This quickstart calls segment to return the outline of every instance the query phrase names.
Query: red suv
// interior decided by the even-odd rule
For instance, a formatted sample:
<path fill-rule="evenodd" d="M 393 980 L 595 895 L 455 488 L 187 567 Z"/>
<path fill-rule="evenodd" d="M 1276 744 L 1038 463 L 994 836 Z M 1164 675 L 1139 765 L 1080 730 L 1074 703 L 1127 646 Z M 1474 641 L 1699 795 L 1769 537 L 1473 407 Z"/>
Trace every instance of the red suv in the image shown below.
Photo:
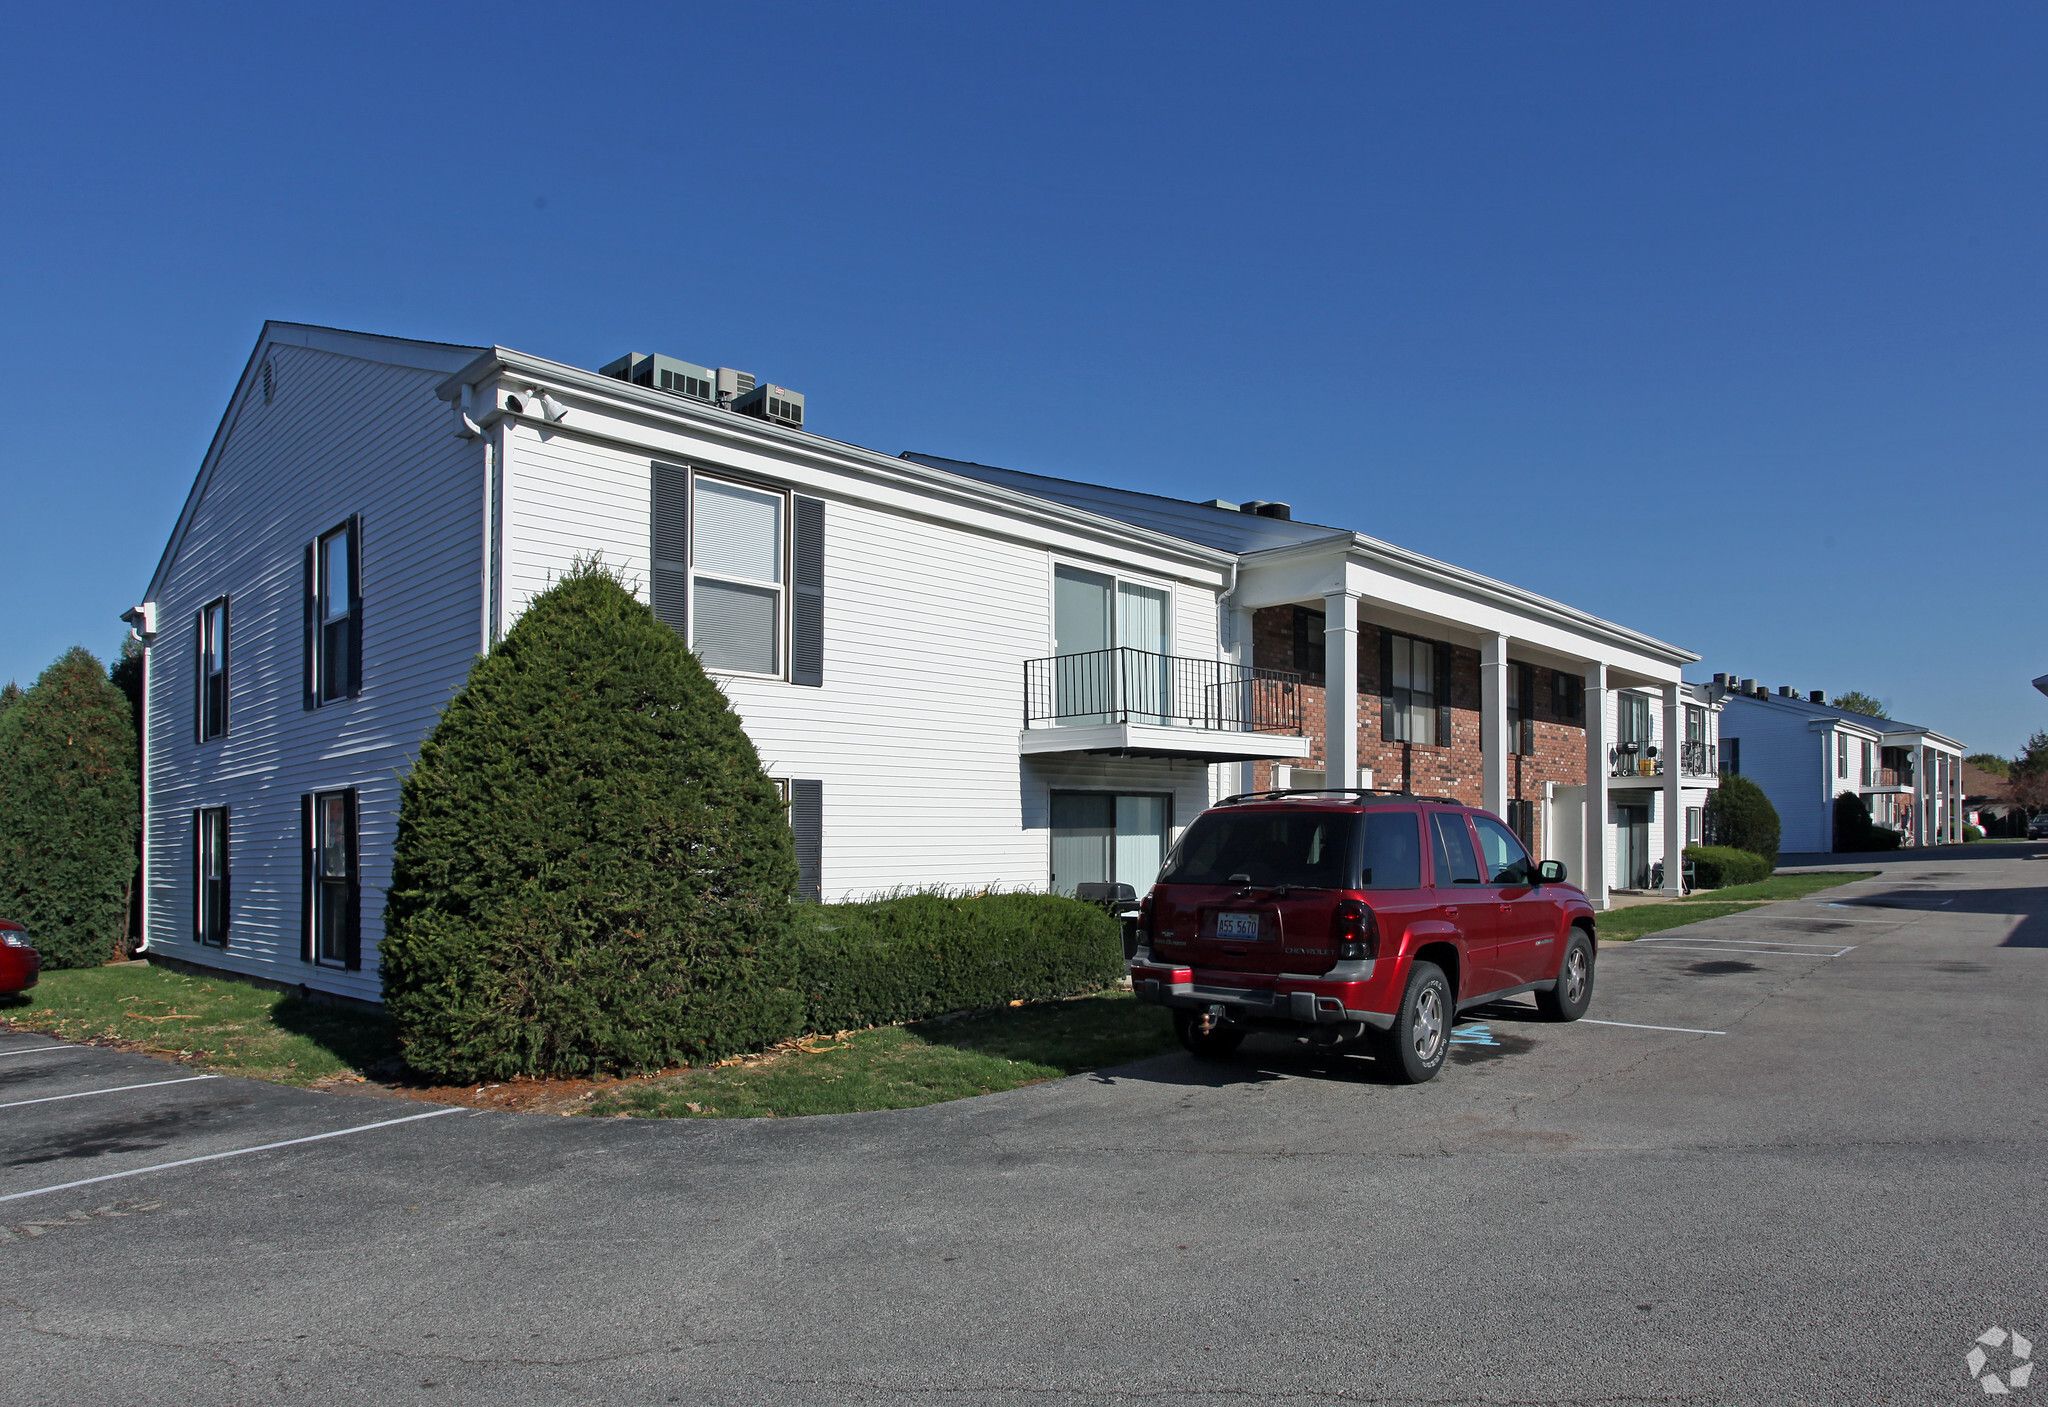
<path fill-rule="evenodd" d="M 0 919 L 0 996 L 17 993 L 35 985 L 39 976 L 39 954 L 29 941 L 27 932 L 23 926 L 10 920 Z"/>
<path fill-rule="evenodd" d="M 1226 1056 L 1254 1029 L 1295 1031 L 1323 1045 L 1365 1040 L 1400 1079 L 1416 1084 L 1434 1077 L 1444 1063 L 1458 1010 L 1531 991 L 1546 1016 L 1575 1021 L 1591 1002 L 1596 952 L 1593 909 L 1558 861 L 1533 862 L 1513 832 L 1494 815 L 1450 800 L 1402 793 L 1295 790 L 1231 796 L 1196 819 L 1173 849 L 1141 910 L 1131 973 L 1138 998 L 1171 1007 L 1181 1042 L 1197 1056 Z"/>

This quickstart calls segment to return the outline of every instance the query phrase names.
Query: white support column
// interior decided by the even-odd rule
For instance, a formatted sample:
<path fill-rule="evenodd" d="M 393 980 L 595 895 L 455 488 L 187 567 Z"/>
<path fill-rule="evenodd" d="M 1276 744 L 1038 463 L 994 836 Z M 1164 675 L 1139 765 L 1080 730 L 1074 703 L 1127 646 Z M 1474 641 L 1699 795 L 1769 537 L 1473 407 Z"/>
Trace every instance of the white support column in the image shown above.
<path fill-rule="evenodd" d="M 1508 640 L 1504 634 L 1494 634 L 1482 640 L 1480 650 L 1482 777 L 1482 804 L 1485 809 L 1505 819 L 1509 792 L 1509 759 L 1512 754 L 1508 723 L 1508 695 L 1509 671 L 1507 658 Z"/>
<path fill-rule="evenodd" d="M 1585 812 L 1583 828 L 1584 864 L 1578 881 L 1595 910 L 1608 908 L 1608 883 L 1606 865 L 1606 832 L 1609 765 L 1608 754 L 1608 729 L 1605 713 L 1607 679 L 1605 663 L 1595 663 L 1586 668 L 1584 695 L 1586 761 Z"/>
<path fill-rule="evenodd" d="M 1682 715 L 1679 686 L 1676 682 L 1662 685 L 1662 736 L 1658 756 L 1664 767 L 1662 787 L 1664 858 L 1664 893 L 1670 897 L 1683 894 L 1683 867 L 1684 819 L 1682 809 Z"/>
<path fill-rule="evenodd" d="M 1932 782 L 1932 752 L 1924 743 L 1918 748 L 1916 757 L 1913 805 L 1915 830 L 1911 840 L 1915 846 L 1927 844 L 1932 834 L 1931 786 Z"/>
<path fill-rule="evenodd" d="M 1357 787 L 1359 754 L 1357 733 L 1359 719 L 1358 596 L 1341 591 L 1325 595 L 1325 787 Z"/>

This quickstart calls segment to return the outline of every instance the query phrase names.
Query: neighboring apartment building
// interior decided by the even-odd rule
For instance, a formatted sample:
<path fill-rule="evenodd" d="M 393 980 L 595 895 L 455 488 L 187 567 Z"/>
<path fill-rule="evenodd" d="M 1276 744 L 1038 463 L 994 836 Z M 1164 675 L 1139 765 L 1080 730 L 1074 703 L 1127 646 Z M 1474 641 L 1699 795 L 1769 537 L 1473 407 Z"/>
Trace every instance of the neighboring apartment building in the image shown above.
<path fill-rule="evenodd" d="M 1875 823 L 1903 832 L 1907 846 L 1959 843 L 1963 838 L 1962 745 L 1929 728 L 1831 707 L 1818 689 L 1803 696 L 1787 685 L 1774 692 L 1752 680 L 1716 673 L 1708 690 L 1722 702 L 1722 764 L 1724 772 L 1743 774 L 1759 784 L 1777 809 L 1781 823 L 1781 849 L 1786 852 L 1825 852 L 1834 849 L 1834 798 L 1846 792 L 1862 797 Z"/>
<path fill-rule="evenodd" d="M 1496 808 L 1603 903 L 1618 856 L 1655 855 L 1682 842 L 1692 774 L 1663 764 L 1690 716 L 1680 669 L 1697 656 L 1522 590 L 1346 530 L 1293 522 L 1282 504 L 1192 504 L 917 455 L 888 456 L 811 434 L 802 397 L 736 372 L 635 355 L 597 373 L 498 348 L 451 346 L 289 324 L 265 326 L 142 603 L 129 613 L 147 648 L 146 939 L 152 952 L 371 1000 L 401 776 L 476 656 L 505 635 L 529 599 L 580 557 L 600 552 L 691 645 L 724 689 L 789 802 L 805 897 L 831 900 L 909 884 L 1058 887 L 1101 878 L 1147 885 L 1178 832 L 1217 795 L 1279 781 L 1413 786 Z M 1626 798 L 1648 792 L 1663 823 L 1647 842 Z"/>

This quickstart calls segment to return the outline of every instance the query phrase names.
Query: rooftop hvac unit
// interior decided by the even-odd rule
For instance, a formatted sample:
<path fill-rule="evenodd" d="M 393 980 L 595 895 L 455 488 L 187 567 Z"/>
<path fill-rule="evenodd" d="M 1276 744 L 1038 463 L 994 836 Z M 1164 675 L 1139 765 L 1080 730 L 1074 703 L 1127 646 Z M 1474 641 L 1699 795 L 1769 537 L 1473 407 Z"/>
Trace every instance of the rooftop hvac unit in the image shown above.
<path fill-rule="evenodd" d="M 716 399 L 719 404 L 730 407 L 739 398 L 752 391 L 757 383 L 753 374 L 726 367 L 716 369 Z"/>
<path fill-rule="evenodd" d="M 802 394 L 768 383 L 761 383 L 733 402 L 732 408 L 736 411 L 776 423 L 802 429 L 804 421 L 804 398 Z"/>
<path fill-rule="evenodd" d="M 664 356 L 632 353 L 600 369 L 600 374 L 611 376 L 639 385 L 702 401 L 715 403 L 715 384 L 713 370 Z"/>

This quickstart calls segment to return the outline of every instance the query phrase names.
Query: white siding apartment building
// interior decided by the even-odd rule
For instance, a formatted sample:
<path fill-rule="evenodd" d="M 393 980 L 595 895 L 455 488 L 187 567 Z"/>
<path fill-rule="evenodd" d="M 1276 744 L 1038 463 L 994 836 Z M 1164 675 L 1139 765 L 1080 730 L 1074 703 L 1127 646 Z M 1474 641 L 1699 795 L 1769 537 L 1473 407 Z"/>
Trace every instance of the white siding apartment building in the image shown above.
<path fill-rule="evenodd" d="M 1179 830 L 1216 797 L 1249 784 L 1253 766 L 1319 761 L 1331 785 L 1358 783 L 1360 622 L 1418 632 L 1478 653 L 1483 706 L 1474 714 L 1485 759 L 1473 799 L 1507 813 L 1515 670 L 1583 681 L 1585 786 L 1567 807 L 1599 823 L 1546 826 L 1545 843 L 1603 905 L 1618 845 L 1609 786 L 1668 797 L 1652 856 L 1681 843 L 1691 773 L 1615 774 L 1616 689 L 1646 690 L 1670 738 L 1688 704 L 1679 670 L 1698 656 L 1541 597 L 1353 532 L 1291 521 L 1277 504 L 1236 512 L 918 456 L 892 457 L 809 433 L 800 396 L 731 371 L 636 355 L 597 373 L 516 352 L 270 323 L 258 340 L 133 623 L 146 644 L 146 948 L 175 959 L 369 1001 L 380 998 L 376 956 L 402 776 L 470 666 L 573 561 L 599 553 L 698 651 L 789 799 L 805 897 L 837 900 L 908 884 L 1061 888 L 1096 878 L 1147 884 Z M 1306 602 L 1320 611 L 1330 689 L 1307 717 L 1296 675 L 1253 666 L 1250 621 L 1258 609 Z"/>
<path fill-rule="evenodd" d="M 1722 763 L 1725 771 L 1745 775 L 1761 787 L 1781 817 L 1781 852 L 1830 852 L 1834 845 L 1835 797 L 1847 792 L 1862 797 L 1876 824 L 1901 831 L 1909 847 L 1962 842 L 1962 744 L 1929 728 L 1830 707 L 1822 690 L 1803 695 L 1786 685 L 1774 692 L 1752 680 L 1717 673 L 1708 690 L 1722 702 Z"/>

